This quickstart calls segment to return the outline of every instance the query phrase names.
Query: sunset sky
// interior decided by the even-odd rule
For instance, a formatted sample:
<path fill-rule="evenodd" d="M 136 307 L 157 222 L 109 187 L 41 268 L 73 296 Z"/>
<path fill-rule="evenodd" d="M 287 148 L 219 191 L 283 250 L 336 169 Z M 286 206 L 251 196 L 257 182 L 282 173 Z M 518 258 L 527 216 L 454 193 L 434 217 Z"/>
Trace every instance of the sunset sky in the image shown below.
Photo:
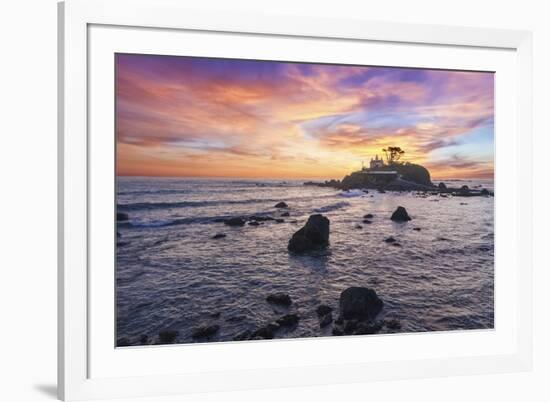
<path fill-rule="evenodd" d="M 117 174 L 136 176 L 179 176 L 265 178 L 340 178 L 358 169 L 387 146 L 398 146 L 406 151 L 403 160 L 426 165 L 434 178 L 487 178 L 493 176 L 494 106 L 493 73 L 395 68 L 308 64 L 262 61 L 117 54 L 116 59 L 116 96 Z"/>

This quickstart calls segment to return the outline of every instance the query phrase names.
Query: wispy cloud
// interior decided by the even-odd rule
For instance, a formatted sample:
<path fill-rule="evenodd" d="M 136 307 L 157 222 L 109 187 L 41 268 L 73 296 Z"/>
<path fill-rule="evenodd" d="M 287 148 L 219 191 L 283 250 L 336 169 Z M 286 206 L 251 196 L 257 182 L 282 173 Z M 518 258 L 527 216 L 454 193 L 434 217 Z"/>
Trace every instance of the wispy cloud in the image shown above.
<path fill-rule="evenodd" d="M 338 177 L 358 167 L 362 159 L 370 158 L 387 145 L 398 145 L 405 149 L 407 159 L 428 165 L 435 176 L 492 175 L 493 163 L 492 143 L 482 136 L 493 136 L 493 76 L 489 73 L 346 66 L 141 55 L 117 55 L 117 172 L 122 175 L 144 175 L 308 177 Z M 464 146 L 473 151 L 471 155 L 457 154 Z"/>

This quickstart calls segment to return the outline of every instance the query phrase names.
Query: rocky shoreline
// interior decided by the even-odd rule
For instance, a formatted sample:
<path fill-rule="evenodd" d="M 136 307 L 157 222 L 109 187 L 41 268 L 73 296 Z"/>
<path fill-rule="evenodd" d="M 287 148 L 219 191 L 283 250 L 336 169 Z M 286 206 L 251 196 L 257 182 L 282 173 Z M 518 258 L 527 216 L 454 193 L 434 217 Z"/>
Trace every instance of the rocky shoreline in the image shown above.
<path fill-rule="evenodd" d="M 374 289 L 362 286 L 353 286 L 343 290 L 340 295 L 338 306 L 331 306 L 322 303 L 311 314 L 317 316 L 320 330 L 332 324 L 331 334 L 335 336 L 350 335 L 369 335 L 381 332 L 388 333 L 399 331 L 401 323 L 394 319 L 376 319 L 385 305 Z M 248 329 L 233 337 L 233 341 L 276 339 L 297 329 L 302 318 L 299 314 L 291 312 L 293 301 L 291 295 L 280 292 L 267 295 L 265 301 L 281 316 L 253 330 Z M 310 216 L 304 226 L 293 234 L 288 243 L 288 253 L 316 255 L 309 253 L 329 247 L 330 220 L 321 214 L 315 214 Z M 144 335 L 134 338 L 122 337 L 117 340 L 117 346 L 161 345 L 177 343 L 179 333 L 177 329 L 168 328 L 160 331 L 154 338 Z M 215 341 L 221 327 L 218 321 L 223 312 L 214 312 L 205 317 L 204 324 L 193 329 L 191 339 L 196 342 L 204 342 Z M 276 222 L 280 219 L 269 216 L 251 216 L 249 217 L 234 217 L 219 222 L 225 225 L 241 227 L 255 223 Z M 399 206 L 388 219 L 401 224 L 412 220 L 405 208 Z M 117 213 L 120 222 L 126 222 L 130 217 L 125 213 Z M 401 246 L 391 235 L 385 242 L 394 246 Z M 280 202 L 273 208 L 282 209 L 290 209 L 286 203 Z M 226 233 L 216 233 L 211 239 L 222 239 L 226 237 Z M 363 218 L 363 223 L 372 220 L 375 216 L 367 213 Z M 335 320 L 333 314 L 336 310 L 339 314 Z"/>

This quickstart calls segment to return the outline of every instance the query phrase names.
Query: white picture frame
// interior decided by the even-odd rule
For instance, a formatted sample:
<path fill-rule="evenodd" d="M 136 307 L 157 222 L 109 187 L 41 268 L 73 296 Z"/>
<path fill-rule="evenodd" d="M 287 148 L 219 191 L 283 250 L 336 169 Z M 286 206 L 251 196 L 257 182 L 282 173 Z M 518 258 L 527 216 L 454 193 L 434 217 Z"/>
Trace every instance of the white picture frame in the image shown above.
<path fill-rule="evenodd" d="M 58 391 L 60 398 L 66 400 L 156 396 L 181 393 L 354 382 L 377 380 L 530 370 L 532 358 L 531 321 L 531 246 L 532 242 L 531 177 L 531 54 L 532 40 L 530 32 L 487 29 L 372 22 L 359 20 L 325 20 L 294 16 L 227 14 L 215 14 L 188 8 L 179 0 L 68 0 L 59 4 L 59 247 Z M 112 258 L 107 251 L 90 250 L 90 240 L 110 230 L 91 221 L 90 212 L 102 197 L 102 191 L 90 191 L 94 178 L 103 173 L 96 160 L 108 160 L 114 153 L 113 133 L 104 137 L 96 130 L 112 128 L 112 121 L 97 107 L 114 89 L 103 84 L 110 82 L 108 74 L 97 73 L 96 67 L 112 68 L 106 62 L 109 54 L 127 46 L 137 49 L 133 35 L 140 35 L 140 43 L 153 51 L 159 34 L 165 38 L 163 52 L 175 52 L 170 46 L 185 35 L 199 35 L 236 36 L 233 53 L 241 41 L 252 37 L 247 56 L 262 50 L 252 42 L 269 43 L 274 50 L 280 40 L 322 42 L 318 46 L 334 46 L 334 57 L 345 57 L 347 46 L 371 46 L 380 48 L 381 60 L 393 60 L 384 47 L 401 46 L 400 58 L 409 57 L 412 64 L 425 67 L 470 68 L 493 65 L 505 80 L 502 92 L 508 95 L 496 108 L 502 117 L 496 124 L 496 161 L 497 181 L 508 184 L 497 195 L 496 232 L 503 232 L 501 247 L 496 247 L 496 297 L 496 323 L 494 332 L 445 333 L 328 339 L 309 339 L 208 345 L 180 345 L 119 351 L 99 339 L 112 337 L 112 320 L 96 317 L 110 305 L 98 303 L 97 292 L 108 292 L 109 273 L 98 275 L 91 268 L 95 260 Z M 351 358 L 340 358 L 336 351 L 371 348 L 383 350 L 393 346 L 396 351 L 414 349 L 414 354 L 367 360 L 360 354 Z M 208 363 L 199 370 L 178 370 L 182 355 Z M 435 65 L 428 48 L 438 49 L 449 57 Z M 248 356 L 270 356 L 270 360 L 259 363 Z M 475 52 L 477 60 L 461 54 Z M 143 371 L 139 363 L 156 368 Z M 416 58 L 427 48 L 424 61 Z M 223 356 L 223 361 L 216 361 L 213 356 Z M 454 353 L 445 352 L 451 344 Z M 205 55 L 214 50 L 204 47 Z M 294 357 L 285 358 L 284 350 Z M 106 147 L 99 153 L 91 150 Z M 405 49 L 415 47 L 409 55 Z"/>

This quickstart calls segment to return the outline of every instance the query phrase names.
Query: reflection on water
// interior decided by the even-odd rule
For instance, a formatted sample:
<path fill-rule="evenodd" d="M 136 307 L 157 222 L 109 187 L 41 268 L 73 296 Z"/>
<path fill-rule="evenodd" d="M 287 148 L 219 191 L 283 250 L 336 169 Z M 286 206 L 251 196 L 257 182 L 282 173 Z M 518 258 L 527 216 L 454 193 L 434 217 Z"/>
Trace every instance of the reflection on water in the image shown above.
<path fill-rule="evenodd" d="M 494 258 L 493 197 L 445 198 L 436 195 L 422 198 L 412 193 L 375 192 L 346 198 L 338 190 L 301 185 L 302 181 L 205 180 L 146 178 L 118 178 L 118 209 L 130 213 L 130 223 L 120 223 L 117 256 L 117 337 L 127 337 L 133 344 L 143 334 L 152 339 L 163 329 L 178 330 L 177 343 L 192 342 L 192 330 L 201 325 L 218 324 L 221 328 L 211 341 L 227 341 L 247 329 L 254 330 L 287 312 L 268 305 L 264 297 L 273 292 L 287 292 L 294 301 L 288 312 L 296 312 L 301 318 L 297 329 L 280 335 L 286 337 L 324 336 L 332 334 L 330 325 L 321 330 L 315 310 L 320 303 L 328 304 L 337 310 L 340 292 L 351 286 L 371 286 L 386 303 L 380 317 L 400 320 L 403 332 L 493 328 L 493 264 Z M 313 213 L 321 213 L 330 219 L 330 248 L 314 255 L 292 256 L 287 251 L 288 240 Z M 256 215 L 280 218 L 283 212 L 289 212 L 282 223 L 267 221 L 258 226 L 229 227 L 221 222 L 227 217 Z M 404 224 L 393 223 L 388 217 L 400 205 L 407 209 L 413 220 Z M 482 186 L 492 190 L 492 181 L 461 181 L 450 185 Z M 403 247 L 393 247 L 383 240 L 389 236 L 394 236 Z M 362 216 L 373 213 L 372 224 L 362 224 Z M 288 210 L 273 208 L 280 200 L 290 205 Z M 227 234 L 225 238 L 211 239 L 217 233 Z"/>

